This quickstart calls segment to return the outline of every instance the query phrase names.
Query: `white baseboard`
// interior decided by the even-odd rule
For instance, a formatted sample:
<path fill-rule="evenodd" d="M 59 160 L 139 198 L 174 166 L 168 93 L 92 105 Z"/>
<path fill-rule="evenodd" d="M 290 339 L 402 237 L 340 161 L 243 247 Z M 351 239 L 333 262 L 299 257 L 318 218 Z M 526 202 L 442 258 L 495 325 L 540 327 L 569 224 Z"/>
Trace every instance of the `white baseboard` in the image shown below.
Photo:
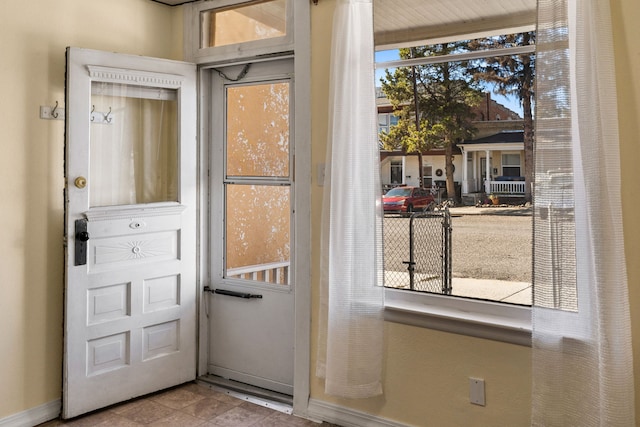
<path fill-rule="evenodd" d="M 55 400 L 33 408 L 0 419 L 0 427 L 31 427 L 56 418 L 60 415 L 61 407 L 61 402 L 60 398 Z"/>
<path fill-rule="evenodd" d="M 330 403 L 314 399 L 310 399 L 308 404 L 307 417 L 313 420 L 320 420 L 340 425 L 346 427 L 408 427 L 408 425 L 400 423 L 390 420 Z"/>

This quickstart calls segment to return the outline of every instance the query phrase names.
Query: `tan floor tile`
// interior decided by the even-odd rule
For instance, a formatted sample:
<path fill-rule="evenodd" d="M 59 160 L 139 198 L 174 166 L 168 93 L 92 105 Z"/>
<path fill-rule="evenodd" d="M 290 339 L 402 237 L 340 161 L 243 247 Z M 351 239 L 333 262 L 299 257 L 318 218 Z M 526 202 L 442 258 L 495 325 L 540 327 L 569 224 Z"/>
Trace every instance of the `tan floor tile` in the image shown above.
<path fill-rule="evenodd" d="M 151 400 L 173 409 L 180 409 L 193 404 L 204 398 L 204 396 L 193 392 L 183 388 L 176 388 L 150 397 Z"/>
<path fill-rule="evenodd" d="M 256 404 L 246 401 L 245 401 L 240 405 L 238 407 L 246 409 L 254 413 L 261 415 L 265 417 L 272 415 L 276 410 L 272 409 Z"/>
<path fill-rule="evenodd" d="M 209 420 L 224 413 L 236 407 L 214 398 L 203 398 L 203 399 L 193 404 L 181 409 L 181 412 L 183 412 L 203 420 Z"/>
<path fill-rule="evenodd" d="M 206 421 L 195 417 L 190 415 L 183 412 L 176 411 L 172 414 L 159 420 L 153 422 L 152 425 L 154 427 L 195 427 L 200 426 L 206 422 Z"/>
<path fill-rule="evenodd" d="M 108 409 L 107 411 L 112 412 L 117 414 L 121 414 L 127 412 L 143 405 L 147 398 L 139 398 L 133 400 L 127 401 L 116 405 Z"/>
<path fill-rule="evenodd" d="M 248 427 L 255 423 L 262 420 L 267 417 L 240 407 L 236 407 L 210 420 L 213 423 L 222 427 Z"/>
<path fill-rule="evenodd" d="M 224 403 L 226 403 L 233 406 L 240 406 L 243 402 L 244 404 L 244 400 L 239 399 L 228 394 L 212 390 L 212 395 L 210 396 Z"/>
<path fill-rule="evenodd" d="M 107 411 L 101 411 L 78 417 L 71 420 L 65 420 L 63 425 L 67 426 L 80 427 L 92 427 L 116 417 L 116 415 Z"/>
<path fill-rule="evenodd" d="M 145 425 L 131 420 L 119 415 L 115 414 L 111 414 L 112 416 L 108 419 L 98 424 L 92 425 L 92 427 L 142 427 Z"/>
<path fill-rule="evenodd" d="M 139 405 L 133 405 L 118 415 L 120 415 L 132 421 L 144 424 L 150 424 L 175 412 L 171 409 L 158 403 L 144 399 L 146 400 L 141 400 Z"/>
<path fill-rule="evenodd" d="M 318 424 L 234 397 L 224 393 L 193 382 L 171 390 L 144 398 L 134 400 L 69 421 L 53 420 L 37 427 L 59 427 L 63 426 L 84 427 L 139 427 L 143 426 L 164 427 L 326 427 L 334 425 L 326 423 Z"/>
<path fill-rule="evenodd" d="M 211 395 L 218 392 L 213 390 L 209 387 L 205 385 L 198 383 L 193 382 L 191 383 L 187 383 L 180 387 L 182 389 L 207 397 L 211 397 Z"/>
<path fill-rule="evenodd" d="M 56 420 L 51 420 L 37 425 L 36 427 L 56 427 L 63 426 L 64 424 L 64 422 L 58 419 L 54 419 Z"/>
<path fill-rule="evenodd" d="M 266 418 L 256 423 L 251 425 L 251 427 L 320 427 L 320 425 L 311 421 L 291 415 L 284 414 L 284 413 L 277 412 L 273 413 Z"/>

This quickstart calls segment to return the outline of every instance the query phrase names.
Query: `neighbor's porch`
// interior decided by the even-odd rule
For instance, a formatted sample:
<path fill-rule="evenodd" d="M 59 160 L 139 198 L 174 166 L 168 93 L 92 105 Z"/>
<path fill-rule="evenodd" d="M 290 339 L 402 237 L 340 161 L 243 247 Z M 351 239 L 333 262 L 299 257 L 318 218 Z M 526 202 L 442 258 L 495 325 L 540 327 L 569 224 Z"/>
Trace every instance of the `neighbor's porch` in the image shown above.
<path fill-rule="evenodd" d="M 524 197 L 525 189 L 523 131 L 504 131 L 503 132 L 476 140 L 468 141 L 458 144 L 462 151 L 462 194 L 463 198 L 484 199 L 487 195 L 496 194 L 505 197 Z"/>

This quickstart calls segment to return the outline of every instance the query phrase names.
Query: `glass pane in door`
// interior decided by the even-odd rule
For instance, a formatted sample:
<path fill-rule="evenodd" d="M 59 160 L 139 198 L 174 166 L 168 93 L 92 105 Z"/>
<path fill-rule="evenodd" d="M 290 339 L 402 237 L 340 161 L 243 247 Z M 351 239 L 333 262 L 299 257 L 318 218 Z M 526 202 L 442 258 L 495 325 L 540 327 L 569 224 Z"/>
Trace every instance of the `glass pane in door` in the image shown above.
<path fill-rule="evenodd" d="M 269 0 L 256 2 L 248 5 L 236 6 L 230 8 L 209 10 L 201 13 L 201 48 L 215 47 L 286 36 L 286 0 Z"/>
<path fill-rule="evenodd" d="M 177 187 L 178 183 L 178 123 L 176 90 L 168 89 L 98 82 L 92 82 L 90 148 L 90 176 L 88 180 L 89 185 L 90 203 L 91 207 L 174 201 L 178 201 Z"/>
<path fill-rule="evenodd" d="M 291 186 L 235 184 L 226 184 L 226 189 L 225 278 L 237 278 L 284 285 L 289 285 L 291 222 L 290 206 L 291 202 Z"/>
<path fill-rule="evenodd" d="M 271 83 L 229 87 L 227 91 L 227 121 L 226 176 L 259 177 L 288 177 L 290 160 L 289 151 L 290 118 L 289 103 L 290 93 L 289 82 Z"/>

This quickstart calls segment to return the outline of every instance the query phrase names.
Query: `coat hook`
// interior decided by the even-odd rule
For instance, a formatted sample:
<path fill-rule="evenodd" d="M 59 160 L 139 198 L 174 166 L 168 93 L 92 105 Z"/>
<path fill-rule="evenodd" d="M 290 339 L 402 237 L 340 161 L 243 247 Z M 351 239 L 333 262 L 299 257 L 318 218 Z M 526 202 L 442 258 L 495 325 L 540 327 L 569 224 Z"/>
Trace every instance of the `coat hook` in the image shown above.
<path fill-rule="evenodd" d="M 59 114 L 56 111 L 58 107 L 58 101 L 56 101 L 55 105 L 51 111 L 51 115 L 52 117 L 57 119 Z"/>
<path fill-rule="evenodd" d="M 93 121 L 94 121 L 94 117 L 95 118 L 93 114 L 95 111 L 95 105 L 92 105 L 92 109 L 90 115 L 90 120 Z"/>
<path fill-rule="evenodd" d="M 104 119 L 107 123 L 111 123 L 112 119 L 110 116 L 112 111 L 112 109 L 110 106 L 109 109 L 108 113 L 104 115 Z"/>
<path fill-rule="evenodd" d="M 318 5 L 318 0 L 313 0 L 313 4 L 316 5 Z"/>

